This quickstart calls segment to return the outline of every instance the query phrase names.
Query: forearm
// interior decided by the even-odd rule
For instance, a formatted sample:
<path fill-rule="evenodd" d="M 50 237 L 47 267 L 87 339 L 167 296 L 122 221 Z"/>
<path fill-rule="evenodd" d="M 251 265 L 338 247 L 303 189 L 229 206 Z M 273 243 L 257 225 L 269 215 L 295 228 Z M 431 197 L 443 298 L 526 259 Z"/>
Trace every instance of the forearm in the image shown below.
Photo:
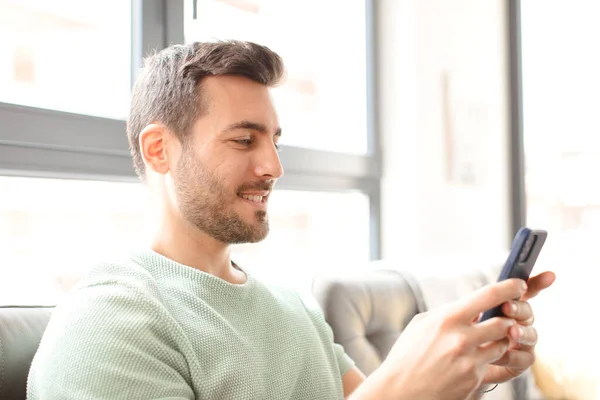
<path fill-rule="evenodd" d="M 346 400 L 384 400 L 391 399 L 396 400 L 413 399 L 419 396 L 415 392 L 416 389 L 407 384 L 399 385 L 397 381 L 391 378 L 382 371 L 377 370 L 362 382 L 357 388 Z M 490 389 L 494 385 L 482 385 L 463 400 L 481 400 L 486 390 Z"/>
<path fill-rule="evenodd" d="M 409 390 L 399 392 L 396 388 L 396 383 L 383 372 L 379 370 L 376 370 L 360 384 L 357 388 L 346 400 L 388 400 L 386 399 L 401 400 L 408 399 L 405 394 L 407 394 Z"/>

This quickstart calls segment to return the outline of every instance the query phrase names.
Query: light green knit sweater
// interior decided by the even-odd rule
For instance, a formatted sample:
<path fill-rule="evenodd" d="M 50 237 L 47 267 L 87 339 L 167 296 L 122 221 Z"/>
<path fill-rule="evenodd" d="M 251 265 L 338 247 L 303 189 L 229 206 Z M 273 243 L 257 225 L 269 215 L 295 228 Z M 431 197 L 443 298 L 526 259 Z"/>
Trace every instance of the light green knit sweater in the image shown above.
<path fill-rule="evenodd" d="M 334 343 L 332 333 L 318 307 L 304 301 L 293 291 L 261 284 L 250 273 L 244 285 L 232 285 L 214 276 L 177 263 L 151 251 L 143 251 L 120 263 L 102 265 L 92 269 L 62 304 L 56 308 L 34 359 L 28 379 L 28 399 L 84 400 L 89 399 L 277 399 L 343 399 L 342 376 L 354 364 L 340 346 Z"/>

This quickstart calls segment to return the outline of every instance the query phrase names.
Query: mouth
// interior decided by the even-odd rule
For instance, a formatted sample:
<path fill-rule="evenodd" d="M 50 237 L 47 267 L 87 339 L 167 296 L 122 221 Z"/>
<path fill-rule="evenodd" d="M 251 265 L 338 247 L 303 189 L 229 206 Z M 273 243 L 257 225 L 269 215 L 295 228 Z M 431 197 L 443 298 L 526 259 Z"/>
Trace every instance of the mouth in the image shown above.
<path fill-rule="evenodd" d="M 254 205 L 259 206 L 265 206 L 268 200 L 270 193 L 269 191 L 257 191 L 255 192 L 249 192 L 239 193 L 238 196 L 239 197 Z"/>

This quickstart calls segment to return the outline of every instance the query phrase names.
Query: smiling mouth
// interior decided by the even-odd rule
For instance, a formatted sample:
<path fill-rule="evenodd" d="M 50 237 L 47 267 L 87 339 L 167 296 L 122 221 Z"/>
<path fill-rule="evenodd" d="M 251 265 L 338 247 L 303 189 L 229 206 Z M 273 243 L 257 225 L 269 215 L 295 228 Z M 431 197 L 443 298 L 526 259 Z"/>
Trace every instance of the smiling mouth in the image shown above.
<path fill-rule="evenodd" d="M 269 192 L 264 192 L 262 193 L 245 194 L 243 193 L 237 195 L 243 199 L 244 199 L 257 204 L 262 204 L 266 203 L 269 196 Z"/>

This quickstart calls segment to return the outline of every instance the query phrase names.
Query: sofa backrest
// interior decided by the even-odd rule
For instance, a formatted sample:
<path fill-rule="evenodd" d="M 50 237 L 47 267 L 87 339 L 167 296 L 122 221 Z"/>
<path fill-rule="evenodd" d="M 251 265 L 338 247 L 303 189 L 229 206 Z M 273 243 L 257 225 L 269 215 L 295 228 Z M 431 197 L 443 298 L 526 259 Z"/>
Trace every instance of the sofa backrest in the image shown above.
<path fill-rule="evenodd" d="M 0 400 L 21 400 L 26 399 L 27 378 L 32 360 L 36 352 L 51 315 L 52 307 L 14 306 L 0 306 Z"/>

